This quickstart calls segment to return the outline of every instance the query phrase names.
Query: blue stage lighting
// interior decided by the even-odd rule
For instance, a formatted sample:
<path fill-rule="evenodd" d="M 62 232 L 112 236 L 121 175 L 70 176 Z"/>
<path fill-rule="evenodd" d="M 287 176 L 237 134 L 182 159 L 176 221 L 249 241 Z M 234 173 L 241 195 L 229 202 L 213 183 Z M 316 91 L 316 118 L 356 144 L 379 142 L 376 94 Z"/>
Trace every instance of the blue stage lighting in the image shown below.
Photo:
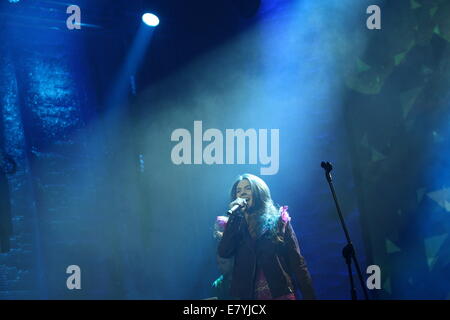
<path fill-rule="evenodd" d="M 149 13 L 145 13 L 142 17 L 142 21 L 149 26 L 154 27 L 158 26 L 159 24 L 159 19 L 156 15 Z"/>

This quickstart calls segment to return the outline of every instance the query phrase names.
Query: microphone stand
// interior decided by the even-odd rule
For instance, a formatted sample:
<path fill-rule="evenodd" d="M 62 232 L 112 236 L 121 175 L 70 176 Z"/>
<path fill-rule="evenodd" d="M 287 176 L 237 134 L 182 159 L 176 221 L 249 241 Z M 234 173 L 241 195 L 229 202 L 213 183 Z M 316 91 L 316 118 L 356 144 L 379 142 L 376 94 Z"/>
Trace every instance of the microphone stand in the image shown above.
<path fill-rule="evenodd" d="M 347 245 L 343 248 L 342 252 L 346 262 L 348 268 L 349 280 L 350 280 L 351 296 L 352 300 L 357 300 L 356 290 L 353 278 L 352 267 L 352 260 L 354 264 L 359 278 L 359 280 L 366 300 L 369 300 L 369 298 L 366 287 L 364 282 L 359 264 L 357 260 L 354 248 L 349 234 L 337 199 L 332 180 L 331 172 L 333 168 L 330 162 L 322 162 L 321 166 L 325 171 L 325 175 L 330 187 L 334 200 L 338 213 L 342 227 L 344 231 L 347 242 Z"/>

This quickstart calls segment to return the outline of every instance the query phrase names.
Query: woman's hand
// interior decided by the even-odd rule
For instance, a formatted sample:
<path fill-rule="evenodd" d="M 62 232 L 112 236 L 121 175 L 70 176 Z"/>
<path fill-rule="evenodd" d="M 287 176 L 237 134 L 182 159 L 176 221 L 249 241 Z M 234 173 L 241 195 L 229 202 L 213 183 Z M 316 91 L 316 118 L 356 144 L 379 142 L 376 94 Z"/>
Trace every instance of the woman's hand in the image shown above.
<path fill-rule="evenodd" d="M 242 198 L 237 198 L 229 204 L 229 206 L 230 210 L 233 206 L 238 205 L 241 207 L 241 210 L 245 211 L 247 207 L 247 203 L 246 199 Z"/>

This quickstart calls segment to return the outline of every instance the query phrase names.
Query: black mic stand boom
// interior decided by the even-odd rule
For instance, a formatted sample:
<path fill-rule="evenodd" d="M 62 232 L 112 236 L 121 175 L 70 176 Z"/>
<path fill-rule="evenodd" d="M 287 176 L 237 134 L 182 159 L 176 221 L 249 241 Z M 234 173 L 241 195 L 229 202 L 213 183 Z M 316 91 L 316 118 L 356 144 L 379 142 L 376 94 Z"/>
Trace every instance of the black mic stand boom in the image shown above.
<path fill-rule="evenodd" d="M 321 166 L 325 171 L 325 175 L 330 187 L 334 200 L 338 213 L 342 227 L 344 231 L 347 243 L 342 252 L 346 262 L 348 269 L 351 290 L 351 294 L 352 300 L 357 300 L 356 290 L 353 278 L 352 269 L 352 261 L 354 262 L 361 286 L 366 300 L 369 300 L 369 298 L 359 264 L 357 260 L 354 248 L 340 208 L 334 188 L 332 181 L 331 173 L 332 167 L 331 163 L 327 162 L 322 162 Z"/>

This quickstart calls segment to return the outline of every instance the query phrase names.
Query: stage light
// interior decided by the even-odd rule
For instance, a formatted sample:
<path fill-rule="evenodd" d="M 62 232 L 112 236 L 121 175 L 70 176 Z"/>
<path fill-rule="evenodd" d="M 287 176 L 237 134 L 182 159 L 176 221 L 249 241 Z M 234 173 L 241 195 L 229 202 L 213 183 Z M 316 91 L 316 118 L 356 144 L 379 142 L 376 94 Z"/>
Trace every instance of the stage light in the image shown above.
<path fill-rule="evenodd" d="M 159 19 L 156 15 L 149 13 L 145 13 L 142 17 L 142 21 L 147 25 L 153 27 L 155 27 L 159 25 Z"/>

